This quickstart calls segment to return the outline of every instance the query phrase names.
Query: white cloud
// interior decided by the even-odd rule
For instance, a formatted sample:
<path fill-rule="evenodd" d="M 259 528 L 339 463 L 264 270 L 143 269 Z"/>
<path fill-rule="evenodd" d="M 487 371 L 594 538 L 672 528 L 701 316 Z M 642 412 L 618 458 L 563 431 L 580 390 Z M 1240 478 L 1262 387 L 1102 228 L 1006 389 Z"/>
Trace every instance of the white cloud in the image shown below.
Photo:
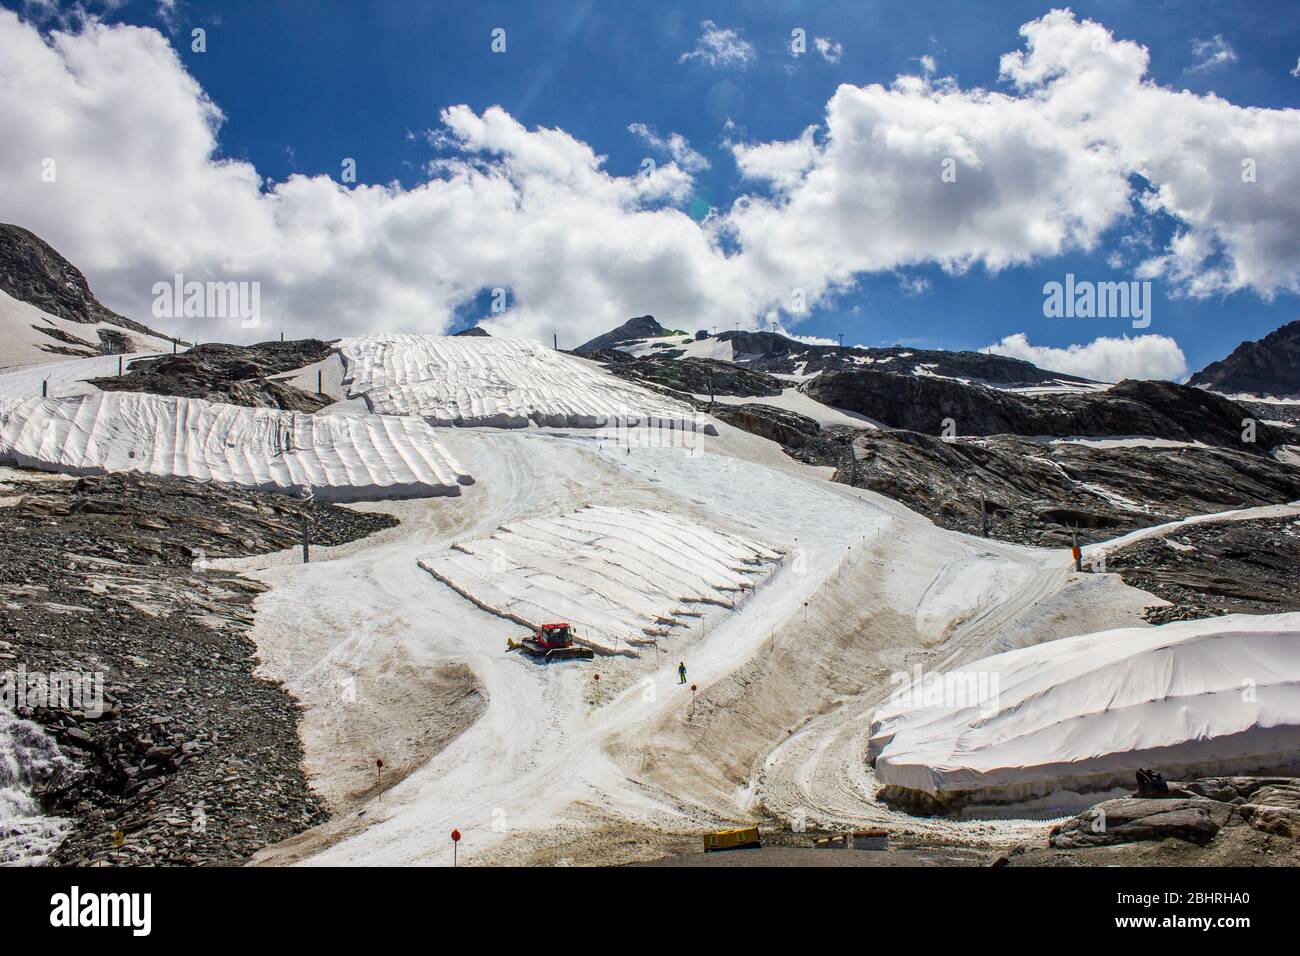
<path fill-rule="evenodd" d="M 692 60 L 700 60 L 714 67 L 743 68 L 755 59 L 755 51 L 751 44 L 742 38 L 738 30 L 730 28 L 720 28 L 712 20 L 704 20 L 701 25 L 703 32 L 696 42 L 695 48 L 679 57 L 679 62 L 686 62 Z"/>
<path fill-rule="evenodd" d="M 1187 68 L 1187 72 L 1203 72 L 1224 64 L 1237 61 L 1237 54 L 1220 33 L 1207 40 L 1203 39 L 1193 40 L 1191 44 L 1194 62 L 1191 66 Z"/>
<path fill-rule="evenodd" d="M 1300 58 L 1298 58 L 1296 66 L 1289 72 L 1292 77 L 1300 77 Z"/>
<path fill-rule="evenodd" d="M 934 56 L 929 54 L 925 54 L 917 58 L 926 74 L 934 74 L 937 70 L 937 62 Z"/>
<path fill-rule="evenodd" d="M 1022 359 L 1042 368 L 1104 382 L 1116 382 L 1126 379 L 1157 379 L 1179 381 L 1187 378 L 1188 368 L 1184 353 L 1173 338 L 1160 335 L 1142 335 L 1134 337 L 1100 337 L 1087 344 L 1077 344 L 1064 348 L 1031 345 L 1025 333 L 1016 333 L 986 348 L 985 352 Z"/>
<path fill-rule="evenodd" d="M 642 123 L 631 123 L 627 129 L 645 143 L 650 148 L 668 156 L 682 169 L 689 173 L 695 173 L 710 168 L 710 163 L 706 158 L 692 148 L 686 138 L 679 133 L 673 132 L 666 137 L 662 137 L 652 128 Z"/>
<path fill-rule="evenodd" d="M 832 64 L 839 63 L 843 52 L 843 44 L 830 38 L 822 37 L 816 37 L 814 41 L 816 48 L 823 58 Z"/>
<path fill-rule="evenodd" d="M 931 263 L 955 273 L 978 266 L 996 270 L 1098 245 L 1106 230 L 1145 234 L 1150 212 L 1171 216 L 1179 233 L 1166 249 L 1142 251 L 1141 271 L 1193 296 L 1300 289 L 1300 111 L 1239 108 L 1221 99 L 1158 87 L 1146 77 L 1147 50 L 1060 10 L 1023 26 L 1025 48 L 1001 60 L 1009 92 L 961 89 L 953 79 L 903 75 L 889 85 L 839 86 L 822 120 L 791 140 L 730 144 L 740 171 L 755 188 L 699 224 L 677 207 L 693 195 L 697 155 L 681 137 L 644 128 L 675 159 L 646 175 L 612 176 L 595 149 L 561 129 L 526 128 L 500 108 L 449 107 L 428 139 L 439 152 L 419 185 L 343 185 L 321 174 L 267 184 L 249 162 L 221 158 L 217 136 L 224 117 L 157 30 L 89 22 L 47 35 L 0 9 L 0 130 L 0 209 L 5 219 L 30 227 L 84 269 L 109 306 L 148 320 L 152 284 L 182 271 L 188 278 L 261 280 L 266 329 L 251 334 L 338 335 L 363 330 L 440 330 L 483 289 L 508 288 L 510 311 L 489 321 L 496 330 L 580 342 L 634 315 L 652 312 L 668 326 L 753 326 L 759 316 L 786 315 L 795 288 L 813 309 L 869 272 L 898 272 Z M 176 329 L 181 334 L 234 339 L 239 329 Z M 57 183 L 40 181 L 45 158 L 57 160 Z M 1136 197 L 1129 179 L 1137 172 L 1154 186 Z M 1256 162 L 1256 181 L 1242 182 L 1241 158 Z M 941 163 L 950 158 L 957 178 L 944 182 Z"/>

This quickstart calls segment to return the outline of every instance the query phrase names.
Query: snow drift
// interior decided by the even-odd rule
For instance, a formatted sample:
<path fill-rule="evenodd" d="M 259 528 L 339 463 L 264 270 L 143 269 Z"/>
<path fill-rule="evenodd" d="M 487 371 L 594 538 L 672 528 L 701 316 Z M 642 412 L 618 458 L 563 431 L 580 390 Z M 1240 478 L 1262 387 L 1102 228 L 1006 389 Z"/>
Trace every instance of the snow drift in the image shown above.
<path fill-rule="evenodd" d="M 482 608 L 528 627 L 558 620 L 573 623 L 580 642 L 604 651 L 647 644 L 698 616 L 691 604 L 709 604 L 734 608 L 782 554 L 756 542 L 707 528 L 664 512 L 589 506 L 565 516 L 527 520 L 502 528 L 485 540 L 456 544 L 444 555 L 419 562 L 425 570 Z"/>
<path fill-rule="evenodd" d="M 897 689 L 891 701 L 873 714 L 868 751 L 886 795 L 905 799 L 925 794 L 945 804 L 1018 801 L 1062 791 L 1086 791 L 1133 784 L 1135 771 L 1143 766 L 1159 770 L 1168 778 L 1254 770 L 1280 770 L 1300 764 L 1300 613 L 1259 616 L 1238 615 L 1168 624 L 1157 628 L 1127 628 L 1067 638 L 1000 654 L 964 666 L 959 675 L 941 675 Z M 981 698 L 969 692 L 978 684 L 994 692 Z"/>
<path fill-rule="evenodd" d="M 371 410 L 380 414 L 419 415 L 438 426 L 469 425 L 521 428 L 532 423 L 543 426 L 594 428 L 650 425 L 716 434 L 716 428 L 689 406 L 604 373 L 593 365 L 527 340 L 489 337 L 376 334 L 342 340 L 341 352 L 348 367 L 344 381 L 351 397 L 364 396 Z"/>
<path fill-rule="evenodd" d="M 75 474 L 99 474 L 123 471 L 216 482 L 274 492 L 311 492 L 322 500 L 341 501 L 459 494 L 459 486 L 473 481 L 441 445 L 430 427 L 419 419 L 377 416 L 312 416 L 288 411 L 217 404 L 203 400 L 132 393 L 95 393 L 54 399 L 17 399 L 0 397 L 0 462 Z"/>

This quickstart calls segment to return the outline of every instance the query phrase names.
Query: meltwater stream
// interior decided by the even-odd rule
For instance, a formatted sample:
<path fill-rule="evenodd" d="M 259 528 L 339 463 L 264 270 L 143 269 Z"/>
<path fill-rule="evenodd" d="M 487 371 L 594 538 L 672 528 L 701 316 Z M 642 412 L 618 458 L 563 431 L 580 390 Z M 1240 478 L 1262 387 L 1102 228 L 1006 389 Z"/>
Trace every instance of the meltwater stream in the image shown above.
<path fill-rule="evenodd" d="M 54 742 L 39 725 L 19 718 L 6 708 L 0 707 L 0 866 L 36 865 L 42 862 L 59 844 L 68 826 L 68 820 L 45 815 L 32 793 L 33 784 L 58 771 L 65 763 Z"/>

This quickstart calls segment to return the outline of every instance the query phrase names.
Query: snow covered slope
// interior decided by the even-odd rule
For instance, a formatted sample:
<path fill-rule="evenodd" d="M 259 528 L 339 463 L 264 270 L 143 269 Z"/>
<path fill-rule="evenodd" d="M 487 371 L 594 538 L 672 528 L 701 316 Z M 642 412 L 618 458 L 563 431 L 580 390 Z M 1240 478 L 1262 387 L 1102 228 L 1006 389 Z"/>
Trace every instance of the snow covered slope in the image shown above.
<path fill-rule="evenodd" d="M 473 481 L 439 443 L 431 428 L 419 419 L 378 416 L 311 416 L 293 412 L 210 403 L 203 400 L 129 393 L 97 393 L 54 399 L 16 399 L 0 397 L 0 462 L 79 475 L 124 471 L 207 480 L 270 491 L 297 492 L 310 488 L 317 497 L 332 501 L 459 494 L 459 486 Z"/>
<path fill-rule="evenodd" d="M 484 609 L 530 627 L 555 620 L 574 623 L 579 641 L 595 648 L 609 650 L 647 644 L 700 616 L 690 605 L 709 604 L 734 608 L 782 554 L 754 541 L 707 528 L 661 511 L 589 506 L 559 517 L 530 519 L 499 529 L 487 539 L 455 545 L 443 555 L 419 563 L 436 578 Z"/>
<path fill-rule="evenodd" d="M 0 291 L 0 370 L 54 362 L 63 353 L 51 350 L 63 349 L 86 356 L 95 355 L 103 349 L 100 333 L 126 340 L 132 352 L 171 352 L 173 347 L 170 340 L 143 334 L 108 323 L 81 323 L 49 315 L 38 308 Z"/>
<path fill-rule="evenodd" d="M 372 411 L 382 414 L 419 415 L 435 425 L 473 425 L 519 428 L 532 423 L 545 426 L 594 428 L 641 425 L 660 420 L 713 435 L 714 427 L 691 407 L 603 373 L 593 365 L 527 340 L 486 337 L 386 334 L 344 339 L 340 348 L 347 365 L 345 381 L 351 398 L 364 395 Z"/>
<path fill-rule="evenodd" d="M 918 791 L 949 801 L 1012 802 L 1062 791 L 1077 791 L 1132 784 L 1137 768 L 1153 767 L 1172 780 L 1191 775 L 1293 767 L 1300 762 L 1300 613 L 1259 616 L 1238 615 L 1168 624 L 1157 628 L 1128 628 L 1071 637 L 997 655 L 963 666 L 955 679 L 941 680 L 939 675 L 900 691 L 873 715 L 869 748 L 879 782 L 900 791 Z"/>
<path fill-rule="evenodd" d="M 66 360 L 26 366 L 16 369 L 0 371 L 0 395 L 22 398 L 42 397 L 42 383 L 46 386 L 45 398 L 94 393 L 100 390 L 88 383 L 89 379 L 116 375 L 119 368 L 128 369 L 132 361 L 158 354 L 150 352 L 137 352 L 123 355 L 107 355 L 82 358 L 71 358 Z"/>

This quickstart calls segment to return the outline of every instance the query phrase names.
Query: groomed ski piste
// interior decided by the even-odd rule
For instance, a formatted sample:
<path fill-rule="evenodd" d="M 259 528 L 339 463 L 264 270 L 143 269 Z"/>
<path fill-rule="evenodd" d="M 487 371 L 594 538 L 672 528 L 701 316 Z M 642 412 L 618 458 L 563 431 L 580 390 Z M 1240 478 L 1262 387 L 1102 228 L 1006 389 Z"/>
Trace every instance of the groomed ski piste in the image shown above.
<path fill-rule="evenodd" d="M 566 622 L 575 626 L 578 642 L 606 654 L 623 652 L 634 656 L 702 616 L 698 604 L 735 608 L 782 555 L 756 542 L 714 530 L 660 511 L 587 506 L 564 516 L 531 519 L 502 528 L 485 540 L 453 545 L 444 555 L 419 562 L 431 575 L 486 610 L 532 629 L 548 622 Z"/>
<path fill-rule="evenodd" d="M 920 792 L 952 806 L 960 802 L 1018 802 L 1064 792 L 1085 793 L 1130 786 L 1138 769 L 1158 766 L 1171 780 L 1252 770 L 1300 770 L 1300 613 L 1261 616 L 1234 615 L 1173 623 L 1157 628 L 1126 628 L 1062 639 L 1045 646 L 1018 649 L 976 661 L 951 674 L 936 674 L 900 687 L 872 718 L 868 755 L 875 758 L 876 779 L 901 797 Z"/>
<path fill-rule="evenodd" d="M 375 334 L 344 339 L 339 346 L 347 367 L 344 381 L 350 398 L 363 397 L 373 413 L 421 416 L 436 426 L 488 426 L 519 429 L 531 425 L 579 428 L 622 428 L 649 425 L 692 432 L 713 430 L 713 426 L 690 406 L 607 375 L 595 364 L 556 351 L 529 340 L 491 337 Z"/>
<path fill-rule="evenodd" d="M 261 490 L 311 495 L 327 501 L 454 495 L 473 480 L 445 450 L 427 424 L 416 418 L 369 415 L 315 416 L 286 411 L 219 404 L 203 400 L 121 392 L 95 393 L 50 399 L 16 399 L 0 396 L 0 463 L 80 475 L 126 472 L 208 481 Z"/>

